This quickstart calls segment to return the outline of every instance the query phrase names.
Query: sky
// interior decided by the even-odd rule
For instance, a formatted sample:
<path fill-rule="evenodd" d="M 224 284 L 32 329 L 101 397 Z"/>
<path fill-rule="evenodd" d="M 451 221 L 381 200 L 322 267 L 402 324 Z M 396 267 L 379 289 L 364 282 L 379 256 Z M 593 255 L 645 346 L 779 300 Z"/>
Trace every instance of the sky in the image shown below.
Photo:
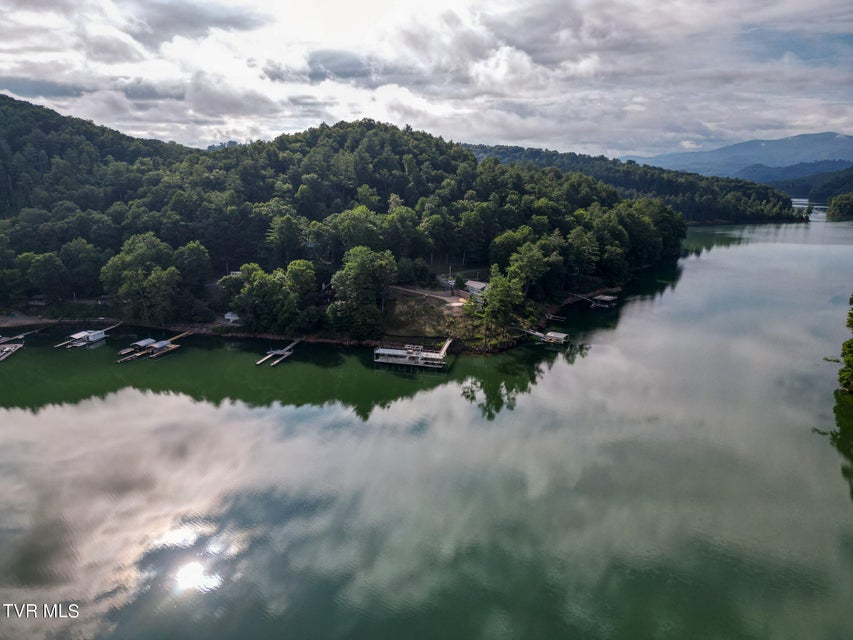
<path fill-rule="evenodd" d="M 537 0 L 343 1 L 237 0 L 216 2 L 181 0 L 0 0 L 0 92 L 138 136 L 171 140 L 197 148 L 221 142 L 267 139 L 326 123 L 367 118 L 427 131 L 453 141 L 529 146 L 611 156 L 711 149 L 737 142 L 828 131 L 853 135 L 853 4 L 848 0 Z"/>

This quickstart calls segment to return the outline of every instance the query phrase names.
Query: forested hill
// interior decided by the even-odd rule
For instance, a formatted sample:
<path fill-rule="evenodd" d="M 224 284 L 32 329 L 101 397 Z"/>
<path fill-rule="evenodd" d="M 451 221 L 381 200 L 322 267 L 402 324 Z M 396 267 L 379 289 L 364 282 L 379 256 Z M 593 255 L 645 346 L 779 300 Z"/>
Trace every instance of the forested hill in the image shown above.
<path fill-rule="evenodd" d="M 711 177 L 638 164 L 632 161 L 625 162 L 600 156 L 595 157 L 587 155 L 513 146 L 493 146 L 465 144 L 465 148 L 471 151 L 480 159 L 495 157 L 503 163 L 523 162 L 542 167 L 555 167 L 565 171 L 579 172 L 591 176 L 617 188 L 623 197 L 651 196 L 658 197 L 684 215 L 688 222 L 756 222 L 798 220 L 802 219 L 793 210 L 788 196 L 771 187 L 737 179 Z"/>
<path fill-rule="evenodd" d="M 113 202 L 124 199 L 136 185 L 129 175 L 129 166 L 146 158 L 148 167 L 160 168 L 186 156 L 194 150 L 172 143 L 134 138 L 81 119 L 63 116 L 51 110 L 0 95 L 0 218 L 28 206 L 49 207 L 62 200 L 74 201 L 84 208 L 103 209 Z"/>
<path fill-rule="evenodd" d="M 323 327 L 361 337 L 381 333 L 385 297 L 392 282 L 434 283 L 436 273 L 469 265 L 491 273 L 489 292 L 479 312 L 483 322 L 498 325 L 524 310 L 529 299 L 552 300 L 584 278 L 611 283 L 624 282 L 634 269 L 678 255 L 685 229 L 682 217 L 657 199 L 622 200 L 613 187 L 578 173 L 478 160 L 461 146 L 431 135 L 366 120 L 319 127 L 269 141 L 206 151 L 132 138 L 22 102 L 3 98 L 0 200 L 5 203 L 0 222 L 0 307 L 14 306 L 39 293 L 61 313 L 59 301 L 107 294 L 116 314 L 158 325 L 180 320 L 210 320 L 216 301 L 206 283 L 227 271 L 241 271 L 222 280 L 218 310 L 235 309 L 254 331 L 301 332 Z"/>

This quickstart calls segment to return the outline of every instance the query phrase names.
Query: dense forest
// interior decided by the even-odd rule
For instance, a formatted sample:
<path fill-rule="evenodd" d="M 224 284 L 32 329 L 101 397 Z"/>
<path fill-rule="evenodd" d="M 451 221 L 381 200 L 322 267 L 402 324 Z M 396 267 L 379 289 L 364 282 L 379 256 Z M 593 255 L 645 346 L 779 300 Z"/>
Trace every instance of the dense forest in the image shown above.
<path fill-rule="evenodd" d="M 485 326 L 499 324 L 528 308 L 531 300 L 551 301 L 583 279 L 606 283 L 624 283 L 633 270 L 678 255 L 685 230 L 684 218 L 660 198 L 625 198 L 626 190 L 578 172 L 482 160 L 461 146 L 431 135 L 366 120 L 319 127 L 273 140 L 203 151 L 151 140 L 141 140 L 0 95 L 0 307 L 13 307 L 39 294 L 50 303 L 100 296 L 114 314 L 158 325 L 181 321 L 209 322 L 216 311 L 235 310 L 251 331 L 295 332 L 322 327 L 360 337 L 381 334 L 387 291 L 392 282 L 432 285 L 447 266 L 480 268 L 492 276 L 486 294 L 468 309 Z M 787 212 L 787 205 L 775 192 L 754 186 L 722 195 L 722 205 L 709 192 L 701 196 L 714 216 L 725 208 L 741 206 L 758 220 Z"/>
<path fill-rule="evenodd" d="M 772 183 L 772 186 L 791 194 L 806 196 L 811 202 L 820 203 L 828 202 L 834 197 L 847 193 L 853 192 L 853 167 L 838 171 L 816 174 L 796 179 L 782 180 Z"/>
<path fill-rule="evenodd" d="M 827 210 L 827 219 L 832 220 L 846 220 L 853 219 L 853 191 L 835 196 L 830 201 Z"/>
<path fill-rule="evenodd" d="M 802 219 L 792 209 L 789 197 L 771 187 L 739 179 L 710 177 L 688 172 L 670 170 L 629 161 L 625 162 L 604 157 L 511 146 L 463 145 L 481 159 L 493 157 L 504 163 L 520 162 L 542 167 L 556 167 L 564 171 L 584 173 L 617 188 L 620 196 L 629 198 L 648 196 L 660 198 L 668 205 L 682 214 L 688 222 L 698 223 L 717 222 L 745 222 L 796 221 Z"/>

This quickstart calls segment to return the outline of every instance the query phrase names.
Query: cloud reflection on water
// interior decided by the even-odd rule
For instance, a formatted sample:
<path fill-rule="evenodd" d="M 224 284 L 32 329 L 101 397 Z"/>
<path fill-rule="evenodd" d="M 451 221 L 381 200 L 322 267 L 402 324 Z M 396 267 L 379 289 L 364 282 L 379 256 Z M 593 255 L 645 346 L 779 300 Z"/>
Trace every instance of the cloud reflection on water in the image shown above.
<path fill-rule="evenodd" d="M 152 394 L 129 389 L 75 405 L 49 406 L 37 412 L 3 410 L 3 457 L 0 463 L 4 601 L 79 601 L 82 618 L 67 624 L 84 636 L 142 637 L 160 624 L 180 624 L 174 616 L 156 624 L 157 611 L 191 605 L 197 631 L 237 638 L 236 623 L 263 638 L 265 625 L 280 618 L 303 630 L 345 636 L 383 620 L 408 619 L 449 604 L 447 598 L 481 598 L 507 603 L 473 625 L 482 632 L 499 624 L 520 631 L 519 589 L 527 580 L 552 590 L 548 611 L 563 628 L 602 635 L 626 622 L 607 608 L 652 587 L 653 577 L 691 581 L 686 590 L 708 591 L 721 607 L 745 607 L 725 623 L 747 633 L 757 623 L 782 631 L 799 628 L 816 592 L 825 594 L 819 609 L 842 621 L 852 581 L 838 574 L 843 551 L 834 521 L 825 483 L 792 447 L 767 447 L 763 456 L 749 437 L 729 439 L 742 425 L 722 419 L 711 428 L 699 417 L 707 408 L 677 401 L 681 383 L 661 380 L 659 370 L 634 363 L 615 345 L 571 366 L 560 361 L 515 407 L 484 423 L 478 408 L 462 399 L 459 384 L 449 384 L 373 411 L 365 423 L 343 406 L 250 408 L 236 402 L 215 406 L 175 394 Z M 193 596 L 173 592 L 175 577 L 189 565 L 197 578 L 217 583 Z M 774 598 L 756 589 L 749 572 L 778 579 Z M 14 631 L 47 638 L 51 624 L 12 623 Z M 728 566 L 726 586 L 703 574 L 707 564 Z M 312 605 L 326 609 L 327 621 L 299 613 Z M 647 616 L 679 616 L 659 602 Z"/>
<path fill-rule="evenodd" d="M 441 384 L 413 395 L 355 409 L 338 403 L 253 407 L 232 400 L 213 405 L 175 393 L 157 394 L 129 389 L 76 404 L 0 410 L 0 594 L 4 602 L 71 601 L 80 603 L 81 619 L 59 623 L 5 620 L 1 632 L 45 638 L 62 625 L 83 637 L 269 637 L 285 629 L 292 637 L 409 637 L 415 629 L 429 636 L 475 637 L 849 637 L 852 631 L 853 529 L 847 483 L 838 481 L 839 454 L 810 432 L 821 412 L 831 421 L 833 374 L 820 359 L 844 306 L 814 303 L 834 288 L 832 272 L 851 260 L 845 247 L 819 247 L 822 260 L 794 244 L 780 258 L 758 242 L 688 260 L 679 288 L 632 306 L 616 330 L 592 330 L 581 338 L 593 345 L 587 358 L 541 362 L 522 358 L 490 361 L 513 370 Z M 216 589 L 177 589 L 184 571 L 202 587 L 209 578 Z M 742 280 L 759 263 L 760 288 Z M 791 287 L 809 281 L 808 293 Z"/>

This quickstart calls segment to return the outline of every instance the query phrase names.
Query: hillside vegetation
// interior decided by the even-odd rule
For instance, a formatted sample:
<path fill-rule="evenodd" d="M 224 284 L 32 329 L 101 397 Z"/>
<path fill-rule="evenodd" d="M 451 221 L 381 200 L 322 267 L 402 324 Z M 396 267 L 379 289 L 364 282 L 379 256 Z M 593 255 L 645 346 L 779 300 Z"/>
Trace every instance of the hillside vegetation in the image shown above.
<path fill-rule="evenodd" d="M 504 146 L 464 145 L 480 159 L 494 157 L 505 163 L 515 162 L 528 163 L 541 167 L 555 167 L 565 171 L 579 172 L 596 178 L 617 188 L 622 197 L 648 196 L 661 198 L 665 203 L 684 215 L 686 221 L 695 223 L 718 222 L 746 222 L 791 221 L 802 219 L 793 210 L 788 196 L 768 186 L 731 178 L 718 178 L 642 165 L 632 161 L 622 162 L 615 159 L 529 148 Z"/>
<path fill-rule="evenodd" d="M 529 312 L 531 300 L 550 301 L 580 281 L 624 282 L 635 269 L 678 255 L 685 232 L 684 218 L 660 198 L 625 198 L 628 192 L 581 173 L 477 159 L 469 150 L 435 136 L 366 120 L 320 127 L 262 142 L 207 151 L 134 138 L 27 104 L 2 97 L 0 127 L 0 306 L 14 306 L 39 293 L 50 303 L 105 294 L 113 313 L 154 324 L 211 320 L 214 312 L 232 308 L 251 331 L 294 332 L 321 328 L 365 338 L 381 333 L 389 285 L 395 282 L 431 284 L 446 265 L 475 266 L 490 274 L 491 285 L 482 299 L 468 305 L 467 314 L 487 329 Z M 742 205 L 757 219 L 773 219 L 787 212 L 787 203 L 771 191 L 752 187 L 741 192 L 702 192 L 707 211 L 733 211 Z M 232 271 L 219 280 L 218 295 L 212 295 L 211 280 Z"/>

